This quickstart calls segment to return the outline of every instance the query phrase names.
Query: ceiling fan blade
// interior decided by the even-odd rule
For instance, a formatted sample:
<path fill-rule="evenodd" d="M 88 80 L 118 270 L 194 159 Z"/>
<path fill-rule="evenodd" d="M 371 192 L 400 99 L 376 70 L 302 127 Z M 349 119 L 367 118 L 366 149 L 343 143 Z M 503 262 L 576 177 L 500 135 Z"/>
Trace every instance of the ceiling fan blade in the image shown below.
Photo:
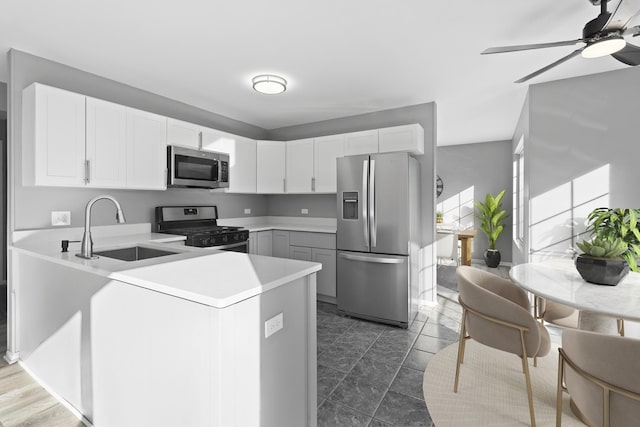
<path fill-rule="evenodd" d="M 623 36 L 627 36 L 630 35 L 634 37 L 640 35 L 640 25 L 638 26 L 636 26 L 628 28 L 622 33 Z"/>
<path fill-rule="evenodd" d="M 640 14 L 640 0 L 619 0 L 614 10 L 612 10 L 608 21 L 603 28 L 602 31 L 611 31 L 624 30 L 630 22 Z"/>
<path fill-rule="evenodd" d="M 568 55 L 530 74 L 520 79 L 515 81 L 515 83 L 521 83 L 531 79 L 547 71 L 576 56 L 580 54 L 584 48 L 581 48 L 574 51 Z"/>
<path fill-rule="evenodd" d="M 578 39 L 574 40 L 556 42 L 535 44 L 523 45 L 519 45 L 500 47 L 493 47 L 485 49 L 481 54 L 491 54 L 508 52 L 537 49 L 544 48 L 564 46 L 572 45 L 585 41 L 582 39 Z"/>
<path fill-rule="evenodd" d="M 631 66 L 635 66 L 640 65 L 640 47 L 627 43 L 625 47 L 621 50 L 611 55 L 612 56 L 619 61 Z"/>

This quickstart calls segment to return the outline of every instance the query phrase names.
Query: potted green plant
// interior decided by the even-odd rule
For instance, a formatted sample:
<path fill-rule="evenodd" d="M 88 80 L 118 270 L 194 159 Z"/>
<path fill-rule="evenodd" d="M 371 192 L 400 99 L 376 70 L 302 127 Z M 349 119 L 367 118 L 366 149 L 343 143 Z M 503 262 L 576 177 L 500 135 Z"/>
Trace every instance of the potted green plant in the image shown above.
<path fill-rule="evenodd" d="M 576 243 L 578 247 L 583 253 L 576 258 L 576 267 L 582 278 L 588 282 L 603 285 L 616 285 L 629 273 L 629 267 L 626 260 L 621 257 L 628 249 L 627 243 L 618 237 L 607 236 L 605 237 L 596 237 L 590 241 L 585 240 Z"/>
<path fill-rule="evenodd" d="M 588 216 L 588 223 L 587 230 L 591 236 L 603 239 L 614 239 L 618 238 L 626 243 L 626 250 L 620 255 L 627 263 L 631 271 L 638 272 L 638 259 L 640 256 L 640 231 L 638 227 L 638 219 L 640 216 L 640 209 L 602 208 L 596 208 Z"/>
<path fill-rule="evenodd" d="M 436 223 L 442 223 L 443 221 L 443 216 L 442 212 L 438 211 L 436 213 Z"/>
<path fill-rule="evenodd" d="M 489 247 L 484 253 L 484 260 L 487 266 L 494 268 L 499 265 L 501 258 L 501 254 L 496 248 L 496 242 L 504 228 L 504 221 L 506 218 L 506 212 L 502 207 L 502 200 L 506 190 L 502 190 L 495 198 L 491 193 L 487 193 L 484 202 L 473 202 L 480 213 L 477 217 L 481 222 L 480 227 L 487 237 Z"/>

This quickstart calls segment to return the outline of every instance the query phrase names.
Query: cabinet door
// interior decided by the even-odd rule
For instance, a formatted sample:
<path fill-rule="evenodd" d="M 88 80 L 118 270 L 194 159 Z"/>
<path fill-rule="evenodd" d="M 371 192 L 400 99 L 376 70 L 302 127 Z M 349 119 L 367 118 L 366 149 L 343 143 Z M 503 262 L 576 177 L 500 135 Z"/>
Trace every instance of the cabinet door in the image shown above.
<path fill-rule="evenodd" d="M 23 181 L 24 185 L 65 186 L 80 187 L 85 186 L 85 96 L 63 90 L 34 83 L 23 90 L 22 121 L 22 155 Z"/>
<path fill-rule="evenodd" d="M 314 164 L 313 168 L 314 172 L 314 187 L 312 191 L 322 193 L 335 193 L 337 190 L 337 180 L 336 182 L 337 171 L 336 167 L 337 163 L 336 159 L 345 155 L 345 139 L 344 135 L 335 135 L 325 137 L 315 138 L 314 143 Z"/>
<path fill-rule="evenodd" d="M 249 246 L 248 251 L 249 249 L 249 254 L 257 254 L 258 250 L 257 245 L 257 232 L 250 232 L 248 242 Z"/>
<path fill-rule="evenodd" d="M 251 139 L 212 129 L 203 129 L 202 134 L 202 149 L 206 150 L 226 153 L 230 155 L 229 164 L 229 187 L 226 192 L 243 193 L 256 193 L 256 171 L 257 165 L 256 140 Z"/>
<path fill-rule="evenodd" d="M 379 129 L 379 152 L 409 152 L 413 154 L 424 154 L 424 131 L 421 125 L 417 124 L 406 125 Z"/>
<path fill-rule="evenodd" d="M 275 257 L 288 258 L 290 249 L 289 232 L 281 230 L 273 230 L 273 251 L 272 255 Z"/>
<path fill-rule="evenodd" d="M 86 186 L 104 188 L 126 188 L 126 167 L 127 163 L 126 140 L 127 129 L 126 110 L 125 106 L 87 97 L 86 102 L 86 159 L 90 176 Z"/>
<path fill-rule="evenodd" d="M 373 130 L 349 133 L 344 135 L 345 139 L 345 155 L 369 154 L 378 152 L 378 129 Z"/>
<path fill-rule="evenodd" d="M 286 147 L 284 142 L 276 141 L 267 141 L 259 140 L 257 143 L 257 193 L 268 193 L 273 194 L 285 192 L 285 181 Z"/>
<path fill-rule="evenodd" d="M 306 261 L 312 261 L 312 249 L 308 247 L 290 246 L 289 257 L 291 259 Z"/>
<path fill-rule="evenodd" d="M 312 248 L 311 253 L 312 255 L 311 260 L 322 264 L 322 269 L 317 274 L 317 293 L 336 298 L 336 250 L 326 249 Z"/>
<path fill-rule="evenodd" d="M 166 135 L 167 117 L 127 107 L 127 133 L 126 182 L 127 188 L 140 189 L 166 190 L 166 170 L 167 164 Z"/>
<path fill-rule="evenodd" d="M 200 148 L 201 126 L 191 123 L 169 118 L 167 121 L 167 144 L 172 145 L 178 145 L 198 149 Z"/>
<path fill-rule="evenodd" d="M 286 141 L 286 193 L 312 193 L 312 184 L 314 167 L 314 143 L 313 139 L 304 139 L 300 140 Z"/>
<path fill-rule="evenodd" d="M 257 232 L 257 254 L 259 255 L 272 256 L 272 231 L 265 231 Z"/>

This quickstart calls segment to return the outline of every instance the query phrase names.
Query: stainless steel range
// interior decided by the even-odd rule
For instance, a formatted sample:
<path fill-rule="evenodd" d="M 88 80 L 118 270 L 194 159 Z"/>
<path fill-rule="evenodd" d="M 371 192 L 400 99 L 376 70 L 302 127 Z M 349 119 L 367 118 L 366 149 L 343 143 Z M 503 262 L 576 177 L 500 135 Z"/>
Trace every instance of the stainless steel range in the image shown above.
<path fill-rule="evenodd" d="M 218 214 L 216 206 L 160 206 L 155 208 L 154 232 L 182 235 L 187 237 L 185 244 L 189 246 L 202 247 L 239 252 L 248 253 L 248 247 L 249 231 L 240 227 L 221 226 L 217 225 Z"/>

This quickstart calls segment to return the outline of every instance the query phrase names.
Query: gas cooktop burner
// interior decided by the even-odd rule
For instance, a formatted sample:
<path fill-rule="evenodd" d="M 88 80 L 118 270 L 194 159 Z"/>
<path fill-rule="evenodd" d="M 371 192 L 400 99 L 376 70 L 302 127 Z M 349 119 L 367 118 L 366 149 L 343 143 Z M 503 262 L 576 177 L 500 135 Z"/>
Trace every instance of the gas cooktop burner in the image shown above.
<path fill-rule="evenodd" d="M 185 244 L 188 246 L 205 247 L 223 246 L 228 247 L 246 246 L 249 236 L 249 232 L 241 227 L 227 226 L 217 226 L 217 206 L 166 206 L 156 208 L 156 221 L 153 228 L 157 232 L 187 236 Z"/>

